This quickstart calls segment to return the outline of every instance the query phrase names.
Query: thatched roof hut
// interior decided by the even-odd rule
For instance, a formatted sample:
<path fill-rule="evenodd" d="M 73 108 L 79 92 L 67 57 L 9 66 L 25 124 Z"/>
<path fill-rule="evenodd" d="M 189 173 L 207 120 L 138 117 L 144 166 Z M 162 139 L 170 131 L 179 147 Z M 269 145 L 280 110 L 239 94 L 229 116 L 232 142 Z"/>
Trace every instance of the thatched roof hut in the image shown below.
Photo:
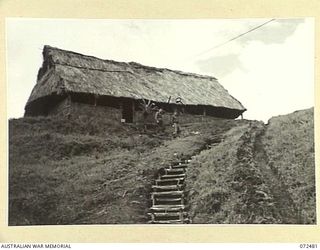
<path fill-rule="evenodd" d="M 214 77 L 182 72 L 163 68 L 148 67 L 134 62 L 127 63 L 108 60 L 103 60 L 98 58 L 56 48 L 45 45 L 43 52 L 44 63 L 38 72 L 37 83 L 32 92 L 26 105 L 26 114 L 35 114 L 37 109 L 37 105 L 45 99 L 48 102 L 59 102 L 62 96 L 69 94 L 85 94 L 97 96 L 109 96 L 115 98 L 127 98 L 135 100 L 145 99 L 154 101 L 155 103 L 164 104 L 168 103 L 168 98 L 180 96 L 186 106 L 206 106 L 210 108 L 218 108 L 232 113 L 229 117 L 235 118 L 241 114 L 246 110 L 241 103 L 229 94 L 227 90 L 222 87 Z"/>

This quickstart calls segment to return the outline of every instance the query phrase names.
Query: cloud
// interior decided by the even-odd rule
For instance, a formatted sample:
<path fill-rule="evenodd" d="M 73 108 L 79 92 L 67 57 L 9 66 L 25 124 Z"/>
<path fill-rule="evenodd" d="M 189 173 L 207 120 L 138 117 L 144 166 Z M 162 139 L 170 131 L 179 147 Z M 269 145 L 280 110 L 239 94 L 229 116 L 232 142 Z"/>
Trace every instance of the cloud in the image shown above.
<path fill-rule="evenodd" d="M 304 23 L 300 23 L 293 34 L 280 44 L 267 44 L 260 41 L 250 41 L 244 48 L 239 58 L 241 64 L 248 71 L 237 69 L 230 74 L 220 79 L 227 89 L 243 103 L 248 110 L 245 115 L 248 119 L 258 119 L 266 121 L 272 116 L 282 114 L 289 113 L 299 109 L 308 108 L 314 105 L 313 98 L 314 94 L 313 67 L 314 69 L 313 32 L 313 21 L 309 19 Z"/>
<path fill-rule="evenodd" d="M 245 70 L 239 58 L 240 54 L 236 54 L 232 53 L 232 54 L 225 55 L 213 57 L 207 58 L 209 59 L 199 60 L 195 64 L 199 67 L 200 71 L 206 74 L 212 74 L 216 76 L 218 78 L 222 77 L 231 73 L 236 69 Z"/>
<path fill-rule="evenodd" d="M 260 28 L 255 30 L 240 38 L 239 38 L 238 42 L 241 43 L 247 44 L 248 42 L 257 40 L 262 42 L 266 44 L 283 43 L 290 36 L 294 33 L 299 24 L 303 23 L 305 19 L 298 18 L 300 19 L 276 19 L 276 20 L 265 25 Z M 254 28 L 251 24 L 250 24 L 249 29 Z"/>
<path fill-rule="evenodd" d="M 300 19 L 290 19 L 278 20 L 263 27 L 265 32 L 257 30 L 244 37 L 216 50 L 197 56 L 201 52 L 237 35 L 270 19 L 212 19 L 190 20 L 117 20 L 71 19 L 31 19 L 13 18 L 7 19 L 6 26 L 7 33 L 8 91 L 8 113 L 10 117 L 18 117 L 23 115 L 23 109 L 32 89 L 35 85 L 37 72 L 42 62 L 42 51 L 43 45 L 47 44 L 61 48 L 106 59 L 121 61 L 134 61 L 147 65 L 174 69 L 216 76 L 227 89 L 248 108 L 247 117 L 254 118 L 262 118 L 261 111 L 266 116 L 275 115 L 283 111 L 269 105 L 270 101 L 276 94 L 271 91 L 261 91 L 261 88 L 284 90 L 274 85 L 285 84 L 286 89 L 291 89 L 290 82 L 294 85 L 294 93 L 299 90 L 301 98 L 283 106 L 294 108 L 304 107 L 310 103 L 307 99 L 311 79 L 307 79 L 309 63 L 311 59 L 305 58 L 310 53 L 306 47 L 312 48 L 310 33 L 310 25 Z"/>
<path fill-rule="evenodd" d="M 305 19 L 276 19 L 276 20 L 265 25 L 247 34 L 216 49 L 208 50 L 208 52 L 211 56 L 202 55 L 202 59 L 197 60 L 196 64 L 203 73 L 212 74 L 219 78 L 228 74 L 237 69 L 246 70 L 240 62 L 239 57 L 243 50 L 243 48 L 253 41 L 259 41 L 265 44 L 276 44 L 285 42 L 287 38 L 293 34 L 299 24 L 303 23 Z M 245 27 L 247 31 L 257 26 L 257 21 L 253 22 L 243 23 L 241 29 Z M 239 31 L 231 36 L 231 33 L 226 41 L 235 36 L 244 33 Z M 259 20 L 259 25 L 267 21 L 264 20 Z"/>

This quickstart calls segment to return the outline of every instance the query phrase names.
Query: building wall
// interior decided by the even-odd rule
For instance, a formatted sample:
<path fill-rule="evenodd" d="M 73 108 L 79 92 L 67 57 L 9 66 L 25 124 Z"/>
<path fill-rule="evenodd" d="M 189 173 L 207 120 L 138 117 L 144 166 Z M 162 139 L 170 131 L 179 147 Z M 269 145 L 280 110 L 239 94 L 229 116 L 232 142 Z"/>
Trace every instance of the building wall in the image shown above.
<path fill-rule="evenodd" d="M 182 113 L 178 116 L 178 120 L 180 124 L 195 122 L 202 122 L 209 121 L 214 119 L 218 119 L 216 117 L 199 115 L 195 115 L 183 113 Z M 143 123 L 143 116 L 141 111 L 136 111 L 134 117 L 134 122 L 137 123 Z M 163 120 L 164 124 L 171 124 L 172 114 L 173 113 L 165 112 L 163 115 Z M 155 123 L 155 112 L 154 112 L 148 116 L 147 119 L 146 123 Z"/>
<path fill-rule="evenodd" d="M 75 102 L 71 102 L 71 113 L 75 116 L 79 117 L 88 116 L 88 114 L 91 118 L 92 116 L 97 117 L 101 119 L 101 118 L 105 117 L 109 119 L 113 119 L 119 121 L 120 123 L 121 117 L 121 110 L 112 107 L 104 106 L 96 106 L 88 104 L 84 104 Z"/>
<path fill-rule="evenodd" d="M 84 118 L 90 116 L 90 117 L 94 116 L 100 119 L 104 117 L 117 121 L 121 122 L 122 117 L 122 113 L 121 109 L 105 106 L 86 104 L 82 103 L 76 102 L 71 101 L 70 98 L 66 98 L 52 109 L 50 112 L 50 115 L 56 115 L 71 116 L 77 118 Z M 195 122 L 204 122 L 212 120 L 218 118 L 211 116 L 195 115 L 191 114 L 181 113 L 178 118 L 180 124 Z M 133 117 L 133 122 L 137 124 L 143 124 L 144 121 L 142 111 L 135 111 Z M 163 115 L 163 121 L 165 125 L 171 124 L 172 113 L 166 112 Z M 155 124 L 155 111 L 147 117 L 146 123 L 151 124 Z"/>
<path fill-rule="evenodd" d="M 84 118 L 89 116 L 92 117 L 92 116 L 96 117 L 101 118 L 105 117 L 109 119 L 114 119 L 119 121 L 120 123 L 121 115 L 121 111 L 118 109 L 112 107 L 104 106 L 95 106 L 93 105 L 76 102 L 72 102 L 70 98 L 67 98 L 58 104 L 51 110 L 49 115 L 54 115 L 69 116 L 77 118 Z"/>

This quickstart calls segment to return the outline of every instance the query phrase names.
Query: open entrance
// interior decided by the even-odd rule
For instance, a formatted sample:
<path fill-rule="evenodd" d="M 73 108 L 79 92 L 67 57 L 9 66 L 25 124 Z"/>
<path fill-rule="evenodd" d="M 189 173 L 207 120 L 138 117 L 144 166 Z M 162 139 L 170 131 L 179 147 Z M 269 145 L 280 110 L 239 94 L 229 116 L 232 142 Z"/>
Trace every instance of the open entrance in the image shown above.
<path fill-rule="evenodd" d="M 124 119 L 126 123 L 132 123 L 133 121 L 133 104 L 132 100 L 124 100 L 122 103 L 122 119 Z"/>

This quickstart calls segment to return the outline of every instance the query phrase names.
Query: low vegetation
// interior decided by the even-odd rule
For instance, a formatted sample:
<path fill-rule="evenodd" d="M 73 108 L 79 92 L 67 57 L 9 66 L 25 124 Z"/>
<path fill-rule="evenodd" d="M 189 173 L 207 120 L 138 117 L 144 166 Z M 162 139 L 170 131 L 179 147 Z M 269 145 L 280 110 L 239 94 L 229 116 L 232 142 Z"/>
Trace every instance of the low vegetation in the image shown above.
<path fill-rule="evenodd" d="M 274 174 L 283 184 L 292 200 L 297 214 L 297 219 L 298 223 L 309 224 L 316 224 L 315 193 L 315 160 L 314 137 L 313 108 L 307 110 L 297 111 L 288 115 L 275 117 L 270 119 L 267 130 L 262 138 L 262 142 L 268 157 L 268 165 Z"/>
<path fill-rule="evenodd" d="M 147 213 L 150 205 L 150 189 L 158 169 L 180 160 L 193 156 L 188 168 L 186 189 L 189 213 L 192 223 L 315 223 L 314 147 L 313 142 L 313 110 L 308 110 L 288 116 L 271 119 L 268 126 L 256 121 L 215 119 L 209 122 L 184 124 L 180 137 L 172 137 L 173 128 L 167 126 L 164 131 L 154 128 L 144 132 L 142 127 L 125 125 L 106 119 L 41 117 L 14 119 L 9 121 L 9 225 L 56 224 L 116 224 L 147 223 L 148 219 Z M 290 198 L 280 202 L 282 195 L 275 190 L 282 190 Z M 282 208 L 288 208 L 292 213 L 285 213 Z"/>

